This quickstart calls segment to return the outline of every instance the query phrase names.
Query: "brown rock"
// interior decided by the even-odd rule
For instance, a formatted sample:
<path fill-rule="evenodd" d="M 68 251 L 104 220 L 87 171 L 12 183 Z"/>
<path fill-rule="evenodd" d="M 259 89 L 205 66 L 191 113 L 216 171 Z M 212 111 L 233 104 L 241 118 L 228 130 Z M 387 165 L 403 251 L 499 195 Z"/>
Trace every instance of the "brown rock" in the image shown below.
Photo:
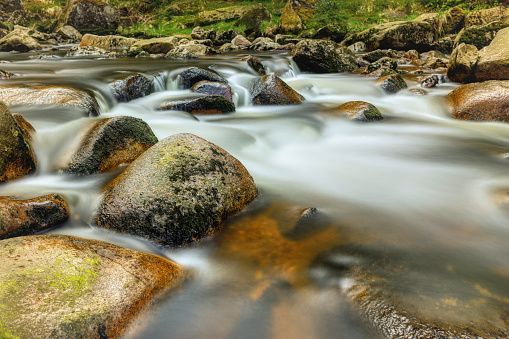
<path fill-rule="evenodd" d="M 101 48 L 106 49 L 127 49 L 139 41 L 136 39 L 113 35 L 100 36 L 92 34 L 85 34 L 82 38 L 79 47 L 86 47 L 88 46 Z"/>
<path fill-rule="evenodd" d="M 509 28 L 506 28 L 499 31 L 490 45 L 480 52 L 480 57 L 474 71 L 474 77 L 476 81 L 497 80 L 509 80 Z"/>
<path fill-rule="evenodd" d="M 266 75 L 252 81 L 253 82 L 250 91 L 252 99 L 252 103 L 255 105 L 292 105 L 304 103 L 304 97 L 303 97 L 289 86 L 282 80 L 278 77 L 274 75 Z"/>
<path fill-rule="evenodd" d="M 246 62 L 248 66 L 258 74 L 258 75 L 262 76 L 266 74 L 265 69 L 259 58 L 250 55 L 248 56 L 241 59 L 241 60 Z"/>
<path fill-rule="evenodd" d="M 324 110 L 324 112 L 331 113 L 335 115 L 342 116 L 354 121 L 361 122 L 379 121 L 384 119 L 377 107 L 369 103 L 362 101 L 351 101 L 335 107 Z"/>
<path fill-rule="evenodd" d="M 479 53 L 477 49 L 474 45 L 467 45 L 463 43 L 454 49 L 451 55 L 448 69 L 447 70 L 447 75 L 451 81 L 464 83 L 471 82 L 474 76 L 474 71 L 477 65 L 479 58 Z"/>
<path fill-rule="evenodd" d="M 242 49 L 250 47 L 252 43 L 243 36 L 241 35 L 237 35 L 232 41 L 232 43 Z"/>
<path fill-rule="evenodd" d="M 405 81 L 402 76 L 398 73 L 399 74 L 393 74 L 385 76 L 384 76 L 379 79 L 378 80 L 376 85 L 381 88 L 388 94 L 394 94 L 408 87 Z"/>

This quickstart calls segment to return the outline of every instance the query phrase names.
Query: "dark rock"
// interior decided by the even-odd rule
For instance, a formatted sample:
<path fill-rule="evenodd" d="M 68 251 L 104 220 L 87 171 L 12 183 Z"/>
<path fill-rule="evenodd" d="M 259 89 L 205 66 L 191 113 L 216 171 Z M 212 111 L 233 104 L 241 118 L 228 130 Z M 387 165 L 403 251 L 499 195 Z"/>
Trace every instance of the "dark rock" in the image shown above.
<path fill-rule="evenodd" d="M 451 36 L 446 36 L 434 41 L 431 45 L 431 49 L 437 50 L 443 53 L 448 54 L 452 53 L 453 50 L 455 45 L 455 40 L 457 36 L 458 35 L 449 35 Z"/>
<path fill-rule="evenodd" d="M 377 107 L 369 103 L 362 101 L 351 101 L 338 106 L 333 108 L 327 109 L 326 112 L 331 113 L 335 115 L 347 117 L 349 119 L 358 122 L 366 122 L 379 121 L 384 119 Z"/>
<path fill-rule="evenodd" d="M 250 92 L 252 99 L 252 103 L 255 105 L 294 105 L 303 103 L 304 98 L 289 86 L 282 80 L 274 75 L 266 75 L 253 80 Z"/>
<path fill-rule="evenodd" d="M 184 45 L 180 45 L 176 47 L 166 54 L 165 58 L 178 59 L 194 59 L 200 57 L 198 56 L 203 56 L 208 55 L 216 53 L 211 47 L 200 44 L 186 44 Z"/>
<path fill-rule="evenodd" d="M 96 30 L 102 30 L 105 32 L 109 31 L 110 32 L 116 30 L 120 21 L 120 12 L 118 8 L 98 0 L 77 0 L 70 11 L 67 24 L 81 31 L 88 32 Z"/>
<path fill-rule="evenodd" d="M 464 85 L 455 89 L 446 96 L 449 112 L 454 118 L 464 120 L 487 121 L 498 121 L 509 122 L 509 81 L 499 81 L 493 80 L 479 83 L 475 83 Z"/>
<path fill-rule="evenodd" d="M 139 74 L 134 74 L 113 82 L 109 86 L 112 91 L 114 96 L 118 102 L 127 102 L 150 94 L 154 92 L 154 86 L 152 82 L 146 76 Z"/>
<path fill-rule="evenodd" d="M 254 32 L 260 32 L 260 27 L 263 21 L 272 21 L 272 16 L 267 8 L 262 4 L 261 3 L 254 5 L 250 6 L 235 23 L 235 26 L 244 26 L 245 28 L 244 34 L 248 35 Z"/>
<path fill-rule="evenodd" d="M 334 42 L 323 40 L 303 40 L 297 44 L 291 53 L 295 62 L 302 72 L 325 73 L 346 72 L 354 70 L 357 66 L 354 55 L 348 48 L 340 46 Z"/>
<path fill-rule="evenodd" d="M 474 74 L 475 81 L 498 80 L 509 80 L 509 28 L 506 28 L 499 31 L 494 39 L 490 44 L 490 45 L 480 52 L 480 58 L 475 67 Z"/>
<path fill-rule="evenodd" d="M 213 82 L 204 80 L 195 84 L 190 88 L 191 92 L 203 94 L 208 95 L 219 95 L 224 97 L 230 101 L 232 101 L 232 90 L 230 86 L 226 84 L 218 82 Z"/>
<path fill-rule="evenodd" d="M 16 179 L 35 171 L 37 165 L 35 154 L 30 143 L 30 138 L 20 125 L 17 122 L 5 104 L 0 101 L 0 182 Z"/>
<path fill-rule="evenodd" d="M 217 45 L 222 45 L 227 43 L 231 43 L 232 40 L 237 36 L 237 32 L 236 31 L 232 29 L 229 29 L 218 33 L 215 41 Z"/>
<path fill-rule="evenodd" d="M 377 82 L 377 86 L 381 88 L 388 94 L 394 94 L 408 87 L 405 81 L 400 74 L 392 74 L 390 75 L 384 76 L 380 78 Z"/>
<path fill-rule="evenodd" d="M 245 61 L 249 67 L 253 70 L 259 75 L 261 75 L 261 76 L 266 74 L 265 69 L 259 58 L 249 55 L 249 56 L 243 58 L 242 61 Z"/>
<path fill-rule="evenodd" d="M 347 30 L 346 26 L 340 26 L 330 24 L 320 28 L 315 34 L 313 38 L 316 39 L 324 39 L 331 40 L 338 43 L 342 41 L 345 37 L 347 33 Z"/>
<path fill-rule="evenodd" d="M 2 337 L 7 338 L 119 338 L 137 316 L 146 311 L 157 296 L 167 296 L 169 292 L 179 288 L 185 279 L 185 273 L 182 267 L 165 258 L 120 247 L 105 242 L 62 235 L 40 235 L 14 238 L 0 241 L 0 284 L 2 288 L 2 298 L 0 298 L 0 308 L 2 316 Z"/>
<path fill-rule="evenodd" d="M 239 211 L 259 194 L 250 175 L 241 163 L 219 147 L 205 140 L 191 134 L 177 134 L 162 140 L 143 154 L 112 182 L 106 186 L 96 219 L 97 225 L 118 231 L 144 237 L 163 245 L 177 246 L 200 239 L 218 230 L 227 217 Z"/>
<path fill-rule="evenodd" d="M 235 106 L 232 101 L 221 95 L 208 95 L 202 97 L 191 99 L 180 100 L 174 101 L 169 101 L 162 104 L 159 108 L 161 110 L 173 110 L 184 111 L 193 114 L 218 114 L 231 113 L 235 111 Z"/>
<path fill-rule="evenodd" d="M 69 87 L 49 86 L 34 86 L 11 85 L 0 87 L 0 101 L 2 101 L 7 105 L 58 105 L 76 108 L 82 110 L 86 116 L 95 116 L 99 115 L 99 106 L 95 98 L 87 92 Z"/>
<path fill-rule="evenodd" d="M 368 65 L 363 73 L 371 73 L 383 67 L 389 69 L 396 70 L 398 65 L 397 62 L 392 59 L 388 57 L 384 57 L 384 58 L 379 59 L 375 62 L 372 63 Z"/>
<path fill-rule="evenodd" d="M 439 82 L 439 77 L 436 75 L 430 75 L 425 77 L 421 80 L 420 81 L 420 85 L 421 87 L 430 88 L 435 87 Z"/>
<path fill-rule="evenodd" d="M 26 200 L 20 200 L 9 197 L 0 197 L 0 239 L 3 239 L 33 234 L 40 231 L 56 226 L 64 222 L 69 218 L 70 212 L 69 207 L 64 199 L 59 194 L 53 194 Z"/>
<path fill-rule="evenodd" d="M 97 120 L 89 127 L 79 145 L 69 152 L 65 159 L 60 160 L 62 164 L 58 169 L 71 174 L 83 175 L 104 172 L 115 168 L 123 164 L 129 164 L 150 147 L 157 143 L 157 139 L 148 125 L 140 119 L 131 117 L 119 116 L 119 117 Z"/>
<path fill-rule="evenodd" d="M 31 50 L 38 50 L 42 49 L 41 45 L 33 38 L 30 36 L 26 30 L 17 29 L 7 34 L 7 35 L 0 39 L 0 51 L 8 51 L 28 52 Z"/>
<path fill-rule="evenodd" d="M 216 39 L 217 31 L 214 29 L 206 30 L 198 26 L 193 29 L 193 30 L 191 34 L 192 39 L 197 40 L 209 40 L 213 41 Z"/>
<path fill-rule="evenodd" d="M 206 80 L 214 82 L 218 82 L 228 84 L 228 81 L 223 77 L 216 73 L 206 69 L 198 67 L 189 67 L 180 73 L 178 81 L 179 85 L 185 89 L 189 89 L 190 88 L 199 81 Z"/>
<path fill-rule="evenodd" d="M 371 63 L 375 62 L 382 58 L 389 57 L 388 53 L 386 51 L 378 50 L 375 50 L 361 56 L 359 57 Z"/>
<path fill-rule="evenodd" d="M 449 10 L 443 15 L 442 24 L 442 28 L 443 34 L 449 34 L 458 32 L 463 28 L 465 16 L 465 12 L 461 7 L 455 6 Z"/>
<path fill-rule="evenodd" d="M 11 73 L 0 69 L 0 80 L 2 79 L 6 79 L 10 78 L 15 75 Z"/>

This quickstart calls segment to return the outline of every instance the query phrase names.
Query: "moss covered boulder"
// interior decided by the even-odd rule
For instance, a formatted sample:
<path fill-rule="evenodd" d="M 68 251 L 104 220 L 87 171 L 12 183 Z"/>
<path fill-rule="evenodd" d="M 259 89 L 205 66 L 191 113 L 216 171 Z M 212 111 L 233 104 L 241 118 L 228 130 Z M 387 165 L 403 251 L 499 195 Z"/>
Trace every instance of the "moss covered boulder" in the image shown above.
<path fill-rule="evenodd" d="M 406 89 L 408 86 L 402 76 L 398 73 L 399 74 L 392 74 L 379 78 L 376 84 L 379 87 L 386 93 L 389 94 L 394 94 L 398 92 L 403 89 Z"/>
<path fill-rule="evenodd" d="M 322 39 L 331 40 L 335 42 L 340 43 L 345 37 L 347 33 L 347 28 L 346 26 L 336 25 L 329 24 L 317 30 L 313 37 L 315 39 Z"/>
<path fill-rule="evenodd" d="M 480 53 L 480 57 L 474 71 L 474 75 L 475 81 L 498 80 L 509 80 L 509 28 L 506 28 L 499 31 L 493 41 Z"/>
<path fill-rule="evenodd" d="M 465 16 L 465 27 L 485 25 L 489 23 L 497 21 L 500 22 L 509 22 L 509 9 L 504 6 L 497 6 L 499 7 L 490 8 L 478 11 L 474 11 L 470 13 Z"/>
<path fill-rule="evenodd" d="M 225 78 L 218 74 L 210 70 L 205 69 L 200 67 L 189 67 L 182 71 L 178 76 L 178 82 L 179 86 L 185 89 L 189 89 L 195 84 L 201 81 L 206 80 L 214 82 L 218 82 L 228 84 L 228 82 Z"/>
<path fill-rule="evenodd" d="M 280 31 L 283 33 L 288 33 L 299 34 L 302 30 L 306 29 L 308 25 L 311 21 L 314 16 L 314 12 L 317 5 L 319 1 L 311 0 L 288 0 L 286 5 L 281 16 L 280 23 Z"/>
<path fill-rule="evenodd" d="M 291 52 L 293 59 L 302 72 L 325 73 L 348 72 L 358 67 L 355 59 L 354 53 L 345 47 L 341 47 L 333 41 L 321 40 L 304 40 L 299 42 Z"/>
<path fill-rule="evenodd" d="M 60 235 L 41 235 L 35 236 L 19 237 L 0 241 L 0 312 L 1 316 L 0 337 L 8 338 L 119 338 L 136 316 L 147 309 L 151 302 L 158 296 L 180 287 L 185 277 L 182 267 L 171 261 L 164 258 L 116 246 L 105 242 Z"/>
<path fill-rule="evenodd" d="M 97 225 L 121 232 L 141 236 L 163 245 L 176 246 L 200 239 L 218 230 L 227 217 L 241 210 L 257 196 L 258 192 L 252 178 L 241 163 L 221 148 L 203 139 L 191 134 L 177 134 L 164 139 L 147 151 L 135 161 L 120 175 L 105 188 L 95 221 Z"/>
<path fill-rule="evenodd" d="M 126 76 L 109 84 L 109 86 L 115 98 L 119 102 L 127 102 L 139 98 L 143 97 L 150 94 L 154 92 L 154 83 L 145 76 L 141 74 L 135 74 Z"/>
<path fill-rule="evenodd" d="M 196 18 L 196 23 L 201 26 L 207 26 L 219 22 L 223 21 L 227 22 L 239 19 L 241 17 L 247 12 L 249 12 L 252 8 L 260 6 L 257 3 L 256 5 L 242 6 L 235 6 L 219 8 L 214 10 L 208 11 L 203 11 L 199 13 Z"/>
<path fill-rule="evenodd" d="M 0 102 L 0 183 L 6 181 L 16 179 L 35 171 L 37 165 L 35 154 L 30 143 L 30 138 L 27 132 L 20 126 L 4 103 Z"/>
<path fill-rule="evenodd" d="M 16 85 L 0 86 L 0 101 L 2 101 L 7 105 L 56 105 L 75 108 L 83 112 L 87 116 L 95 116 L 99 115 L 99 106 L 95 98 L 90 94 L 85 91 L 68 87 L 50 86 L 44 86 L 38 85 L 34 86 Z"/>
<path fill-rule="evenodd" d="M 193 114 L 220 114 L 231 113 L 235 111 L 235 106 L 232 101 L 221 95 L 208 95 L 202 97 L 191 99 L 169 101 L 162 104 L 159 108 L 161 110 L 173 110 L 184 111 Z"/>
<path fill-rule="evenodd" d="M 272 21 L 272 16 L 266 6 L 260 3 L 253 5 L 248 7 L 248 8 L 235 23 L 235 26 L 240 27 L 245 27 L 244 31 L 247 36 L 254 32 L 260 32 L 262 23 L 265 21 L 269 22 Z"/>
<path fill-rule="evenodd" d="M 60 162 L 61 164 L 58 169 L 68 173 L 82 175 L 103 172 L 113 169 L 122 164 L 128 164 L 133 161 L 146 150 L 158 142 L 157 138 L 147 124 L 140 119 L 126 116 L 119 116 L 119 117 L 97 120 L 87 129 L 83 131 L 84 137 L 79 139 L 79 144 L 72 148 Z"/>
<path fill-rule="evenodd" d="M 137 39 L 122 37 L 124 36 L 110 35 L 102 36 L 91 34 L 84 34 L 80 42 L 80 47 L 86 47 L 88 46 L 101 48 L 106 49 L 127 49 L 139 41 Z"/>
<path fill-rule="evenodd" d="M 498 21 L 496 22 L 492 22 L 485 25 L 475 26 L 470 26 L 461 30 L 456 37 L 454 41 L 454 46 L 457 46 L 462 43 L 474 45 L 479 49 L 489 45 L 493 40 L 499 31 L 505 28 L 509 27 L 509 23 L 503 23 Z"/>
<path fill-rule="evenodd" d="M 32 50 L 39 50 L 43 48 L 34 38 L 29 35 L 27 30 L 15 29 L 2 38 L 0 40 L 0 51 L 10 52 L 8 51 L 28 52 Z"/>
<path fill-rule="evenodd" d="M 342 117 L 345 117 L 351 120 L 358 122 L 368 122 L 384 120 L 382 115 L 376 106 L 367 102 L 361 101 L 350 101 L 336 107 L 326 109 L 324 112 Z"/>
<path fill-rule="evenodd" d="M 51 194 L 30 199 L 23 200 L 10 197 L 0 197 L 0 239 L 3 239 L 33 234 L 43 230 L 63 223 L 69 218 L 70 212 L 69 206 L 62 196 L 55 194 Z"/>
<path fill-rule="evenodd" d="M 217 95 L 222 96 L 231 101 L 233 96 L 231 87 L 227 84 L 219 82 L 215 82 L 204 80 L 195 84 L 190 88 L 191 92 L 203 94 L 208 95 Z"/>
<path fill-rule="evenodd" d="M 486 121 L 498 121 L 509 122 L 509 81 L 498 81 L 494 80 L 484 82 L 467 84 L 457 88 L 451 92 L 446 96 L 448 108 L 450 113 L 454 118 L 463 120 Z"/>
<path fill-rule="evenodd" d="M 479 53 L 477 49 L 474 45 L 469 45 L 462 43 L 454 49 L 451 55 L 449 65 L 447 71 L 447 75 L 451 81 L 457 82 L 466 83 L 473 81 L 474 75 L 474 71 L 477 65 L 479 58 Z"/>
<path fill-rule="evenodd" d="M 292 105 L 304 103 L 304 98 L 278 77 L 274 75 L 266 75 L 253 80 L 250 88 L 251 100 L 254 105 Z"/>
<path fill-rule="evenodd" d="M 83 32 L 97 32 L 102 33 L 115 31 L 120 23 L 120 10 L 114 6 L 98 0 L 76 0 L 73 4 L 68 15 L 67 25 L 68 24 Z"/>
<path fill-rule="evenodd" d="M 441 16 L 442 26 L 442 34 L 448 34 L 457 33 L 464 27 L 465 11 L 461 7 L 455 6 L 449 10 Z"/>

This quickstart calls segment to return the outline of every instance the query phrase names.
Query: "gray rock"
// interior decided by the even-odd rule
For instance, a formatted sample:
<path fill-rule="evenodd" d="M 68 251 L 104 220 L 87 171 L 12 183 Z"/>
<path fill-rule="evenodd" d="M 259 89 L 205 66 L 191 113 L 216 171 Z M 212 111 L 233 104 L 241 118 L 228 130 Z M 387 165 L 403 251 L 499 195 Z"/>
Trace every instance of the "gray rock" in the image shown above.
<path fill-rule="evenodd" d="M 394 94 L 398 92 L 403 89 L 407 88 L 408 86 L 405 81 L 400 74 L 393 74 L 385 76 L 384 76 L 380 78 L 377 82 L 377 86 L 381 88 L 388 94 Z"/>
<path fill-rule="evenodd" d="M 266 75 L 253 80 L 250 91 L 253 105 L 292 105 L 304 103 L 304 98 L 278 77 L 274 75 Z"/>
<path fill-rule="evenodd" d="M 302 72 L 325 73 L 346 72 L 354 70 L 357 66 L 353 52 L 345 47 L 341 47 L 337 44 L 335 42 L 323 40 L 303 40 L 297 44 L 291 53 L 295 62 Z"/>
<path fill-rule="evenodd" d="M 193 114 L 220 114 L 231 113 L 235 111 L 235 106 L 232 101 L 221 95 L 208 95 L 198 98 L 181 100 L 169 101 L 162 104 L 159 108 L 161 110 L 173 110 L 184 111 Z"/>
<path fill-rule="evenodd" d="M 153 82 L 143 75 L 139 74 L 126 76 L 122 79 L 117 80 L 109 84 L 111 90 L 114 96 L 118 102 L 127 102 L 150 94 L 154 92 L 154 87 Z"/>
<path fill-rule="evenodd" d="M 206 69 L 199 67 L 190 67 L 182 71 L 179 75 L 179 79 L 178 81 L 179 85 L 185 89 L 189 89 L 195 84 L 200 81 L 205 80 L 227 84 L 229 83 L 225 78 L 216 73 Z"/>

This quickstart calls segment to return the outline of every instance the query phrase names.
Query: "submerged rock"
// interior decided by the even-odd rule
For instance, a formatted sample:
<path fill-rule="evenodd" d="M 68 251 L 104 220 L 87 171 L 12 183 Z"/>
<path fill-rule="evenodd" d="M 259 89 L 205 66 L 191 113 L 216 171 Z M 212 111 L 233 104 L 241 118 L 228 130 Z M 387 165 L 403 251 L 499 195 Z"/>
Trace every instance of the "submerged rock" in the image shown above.
<path fill-rule="evenodd" d="M 0 183 L 19 178 L 36 170 L 36 159 L 35 154 L 30 143 L 30 137 L 17 122 L 5 104 L 0 101 Z"/>
<path fill-rule="evenodd" d="M 29 235 L 60 224 L 64 222 L 69 218 L 70 212 L 69 206 L 62 196 L 55 194 L 51 194 L 25 200 L 21 200 L 9 197 L 0 197 L 0 239 L 10 238 L 20 236 Z"/>
<path fill-rule="evenodd" d="M 200 67 L 189 67 L 180 73 L 178 80 L 179 85 L 185 89 L 188 89 L 198 82 L 205 80 L 227 84 L 229 83 L 225 78 L 214 72 Z"/>
<path fill-rule="evenodd" d="M 106 186 L 96 217 L 96 225 L 119 231 L 144 237 L 163 245 L 177 246 L 200 239 L 218 230 L 227 217 L 239 211 L 259 194 L 250 175 L 239 161 L 217 146 L 192 134 L 177 134 L 164 139 L 143 154 L 112 182 Z"/>
<path fill-rule="evenodd" d="M 362 101 L 351 101 L 335 107 L 324 110 L 324 112 L 330 113 L 335 115 L 347 117 L 349 119 L 358 122 L 366 122 L 379 121 L 384 119 L 377 107 L 369 103 Z"/>
<path fill-rule="evenodd" d="M 232 101 L 221 95 L 208 95 L 202 97 L 191 99 L 179 100 L 173 101 L 169 101 L 162 104 L 159 108 L 161 110 L 173 110 L 184 111 L 193 114 L 218 114 L 231 113 L 235 111 L 235 106 Z"/>
<path fill-rule="evenodd" d="M 69 87 L 47 86 L 35 86 L 13 85 L 1 87 L 0 94 L 0 101 L 2 101 L 7 105 L 50 105 L 52 104 L 76 108 L 82 110 L 86 116 L 95 116 L 99 115 L 99 107 L 95 98 L 87 92 Z"/>
<path fill-rule="evenodd" d="M 154 92 L 154 87 L 153 82 L 149 80 L 146 76 L 139 74 L 134 74 L 136 75 L 131 75 L 119 80 L 112 82 L 109 86 L 118 102 L 127 102 L 150 94 Z"/>
<path fill-rule="evenodd" d="M 474 71 L 474 77 L 476 81 L 497 80 L 509 80 L 509 28 L 506 28 L 499 31 L 494 39 L 489 46 L 484 49 L 480 53 L 480 57 Z"/>
<path fill-rule="evenodd" d="M 282 80 L 278 77 L 274 75 L 266 75 L 253 80 L 250 91 L 252 99 L 251 100 L 254 105 L 292 105 L 304 103 L 304 97 L 303 97 L 289 86 Z"/>
<path fill-rule="evenodd" d="M 388 94 L 394 94 L 398 92 L 403 89 L 407 88 L 408 86 L 402 76 L 398 73 L 399 74 L 393 74 L 381 77 L 377 82 L 377 86 L 381 88 Z"/>
<path fill-rule="evenodd" d="M 219 82 L 215 82 L 204 80 L 193 85 L 190 90 L 191 92 L 209 95 L 219 95 L 224 97 L 230 101 L 232 101 L 232 90 L 230 86 L 226 84 Z"/>
<path fill-rule="evenodd" d="M 86 132 L 86 134 L 74 150 L 70 151 L 66 158 L 61 160 L 62 165 L 58 169 L 62 170 L 67 173 L 82 175 L 103 172 L 110 170 L 124 164 L 128 164 L 133 161 L 145 151 L 158 142 L 157 138 L 149 127 L 143 120 L 136 118 L 124 116 L 117 117 L 95 121 L 92 125 Z"/>
<path fill-rule="evenodd" d="M 353 52 L 345 47 L 341 47 L 333 41 L 319 40 L 304 40 L 299 42 L 291 52 L 293 59 L 302 72 L 326 73 L 345 72 L 354 70 L 357 66 Z"/>
<path fill-rule="evenodd" d="M 145 311 L 156 296 L 180 287 L 185 277 L 183 268 L 174 262 L 161 257 L 124 248 L 100 241 L 61 235 L 41 235 L 14 238 L 0 241 L 0 284 L 2 288 L 0 298 L 0 314 L 2 314 L 2 336 L 8 338 L 119 338 L 136 316 Z"/>
<path fill-rule="evenodd" d="M 452 91 L 446 96 L 449 112 L 454 118 L 464 120 L 487 121 L 498 121 L 509 122 L 509 81 L 498 81 L 494 80 L 478 83 L 473 83 L 461 86 Z"/>

